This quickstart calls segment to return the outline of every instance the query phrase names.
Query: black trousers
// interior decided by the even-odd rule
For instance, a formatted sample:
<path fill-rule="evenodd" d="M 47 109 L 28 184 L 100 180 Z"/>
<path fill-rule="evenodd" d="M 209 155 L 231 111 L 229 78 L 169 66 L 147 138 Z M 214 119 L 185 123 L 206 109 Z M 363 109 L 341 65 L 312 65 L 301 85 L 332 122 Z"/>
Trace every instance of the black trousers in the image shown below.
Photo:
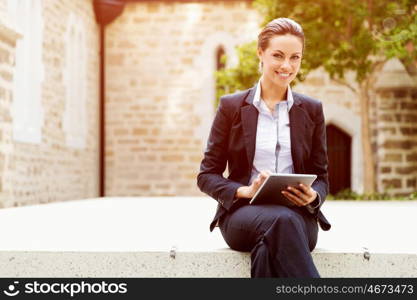
<path fill-rule="evenodd" d="M 262 204 L 260 205 L 249 205 L 239 206 L 223 216 L 219 222 L 220 231 L 230 248 L 239 251 L 251 252 L 251 277 L 282 277 L 307 278 L 320 277 L 312 259 L 311 252 L 317 244 L 318 226 L 316 219 L 301 208 L 289 208 L 284 206 L 272 204 Z"/>

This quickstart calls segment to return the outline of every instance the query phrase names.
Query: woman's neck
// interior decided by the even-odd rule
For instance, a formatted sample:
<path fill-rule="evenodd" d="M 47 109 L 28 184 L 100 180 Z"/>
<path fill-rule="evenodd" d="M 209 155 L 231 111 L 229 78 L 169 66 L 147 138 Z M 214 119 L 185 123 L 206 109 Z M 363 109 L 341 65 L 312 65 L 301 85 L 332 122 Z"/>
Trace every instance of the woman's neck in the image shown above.
<path fill-rule="evenodd" d="M 263 78 L 261 80 L 261 97 L 265 102 L 269 104 L 274 105 L 281 101 L 286 99 L 286 97 L 287 87 L 283 87 L 275 85 L 271 82 L 269 82 Z"/>

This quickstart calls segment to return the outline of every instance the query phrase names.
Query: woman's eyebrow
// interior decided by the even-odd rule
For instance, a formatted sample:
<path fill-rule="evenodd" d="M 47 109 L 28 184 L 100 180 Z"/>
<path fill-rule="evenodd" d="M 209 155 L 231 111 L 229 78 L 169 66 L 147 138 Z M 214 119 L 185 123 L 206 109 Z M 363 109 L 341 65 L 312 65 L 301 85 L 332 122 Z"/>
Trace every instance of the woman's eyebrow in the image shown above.
<path fill-rule="evenodd" d="M 283 51 L 279 50 L 272 50 L 277 53 L 284 54 L 285 56 L 285 53 Z M 291 55 L 297 54 L 301 54 L 301 52 L 296 52 Z"/>

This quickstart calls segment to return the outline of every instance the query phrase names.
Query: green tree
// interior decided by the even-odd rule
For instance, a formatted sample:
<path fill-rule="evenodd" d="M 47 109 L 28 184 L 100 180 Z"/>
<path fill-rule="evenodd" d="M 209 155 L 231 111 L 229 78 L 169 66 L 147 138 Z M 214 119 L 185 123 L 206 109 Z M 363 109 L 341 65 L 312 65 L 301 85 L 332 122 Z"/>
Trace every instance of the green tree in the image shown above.
<path fill-rule="evenodd" d="M 306 51 L 304 55 L 301 69 L 296 82 L 305 78 L 310 71 L 322 67 L 329 75 L 331 79 L 346 86 L 354 92 L 360 100 L 361 108 L 364 167 L 364 181 L 365 192 L 374 192 L 376 183 L 374 165 L 375 160 L 372 149 L 369 116 L 370 98 L 378 75 L 386 61 L 394 57 L 398 58 L 408 67 L 415 65 L 417 58 L 417 50 L 415 46 L 417 39 L 417 0 L 335 0 L 255 0 L 253 4 L 258 11 L 265 17 L 262 27 L 274 18 L 285 16 L 293 19 L 302 25 L 306 36 Z M 217 96 L 250 87 L 259 79 L 258 67 L 258 60 L 256 54 L 256 41 L 237 48 L 239 60 L 238 66 L 218 71 L 217 76 Z M 354 72 L 356 84 L 350 84 L 345 79 L 346 72 Z"/>

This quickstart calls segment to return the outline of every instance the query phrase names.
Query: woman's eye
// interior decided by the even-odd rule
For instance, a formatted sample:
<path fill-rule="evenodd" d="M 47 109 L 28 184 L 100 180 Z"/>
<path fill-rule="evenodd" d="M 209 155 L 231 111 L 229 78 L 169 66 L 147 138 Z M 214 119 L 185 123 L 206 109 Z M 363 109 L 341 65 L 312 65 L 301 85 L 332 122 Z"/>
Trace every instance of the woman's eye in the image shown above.
<path fill-rule="evenodd" d="M 290 59 L 297 60 L 301 57 L 297 56 L 293 56 L 294 57 L 290 57 L 292 58 Z"/>
<path fill-rule="evenodd" d="M 274 57 L 280 58 L 284 57 L 280 54 L 274 54 Z"/>

